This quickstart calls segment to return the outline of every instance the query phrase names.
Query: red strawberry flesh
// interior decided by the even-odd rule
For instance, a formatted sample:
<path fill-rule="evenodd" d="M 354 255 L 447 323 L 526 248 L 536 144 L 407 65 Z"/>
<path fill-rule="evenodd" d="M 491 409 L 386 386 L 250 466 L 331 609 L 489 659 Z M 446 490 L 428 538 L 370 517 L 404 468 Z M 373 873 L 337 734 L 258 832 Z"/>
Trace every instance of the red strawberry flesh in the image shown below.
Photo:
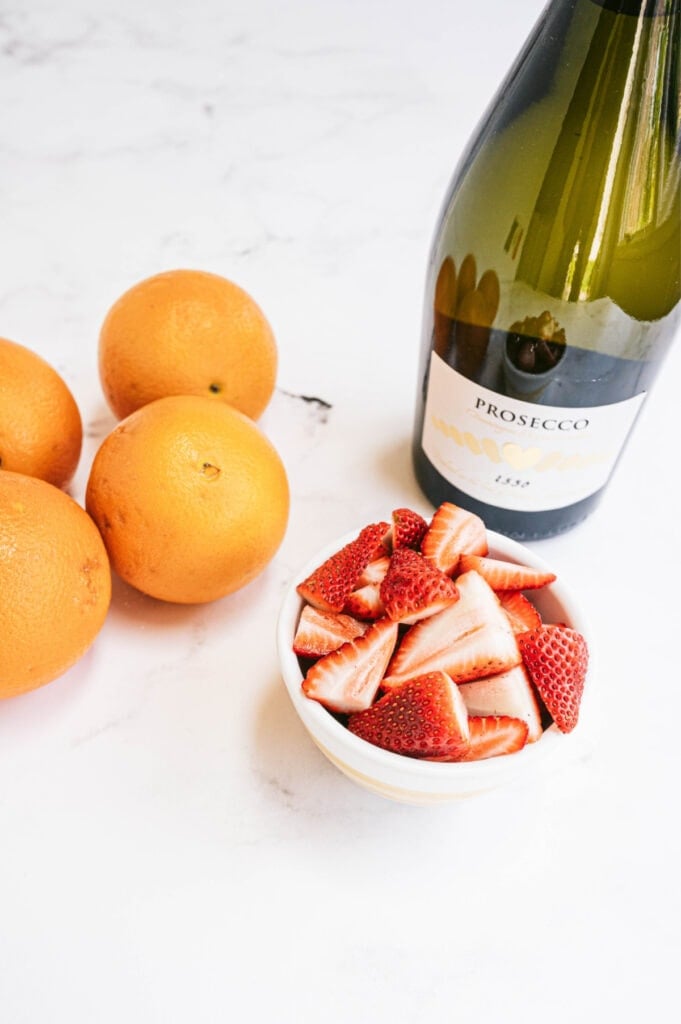
<path fill-rule="evenodd" d="M 543 732 L 539 705 L 527 673 L 523 665 L 519 664 L 507 671 L 458 685 L 469 716 L 504 716 L 522 720 L 528 725 L 527 742 L 533 742 L 539 739 Z"/>
<path fill-rule="evenodd" d="M 488 551 L 487 533 L 483 521 L 478 516 L 451 503 L 445 501 L 436 510 L 421 543 L 421 551 L 437 568 L 450 575 L 456 571 L 461 555 L 468 553 L 482 555 L 486 555 Z"/>
<path fill-rule="evenodd" d="M 347 642 L 336 650 L 324 656 L 314 663 L 308 671 L 302 684 L 303 690 L 307 696 L 320 702 L 331 711 L 342 713 L 352 713 L 369 707 L 373 702 L 396 642 L 399 626 L 384 617 L 372 624 L 362 636 Z"/>
<path fill-rule="evenodd" d="M 528 728 L 527 723 L 516 718 L 505 716 L 471 716 L 469 720 L 470 737 L 469 742 L 469 749 L 466 760 L 472 761 L 507 755 L 517 752 L 525 746 L 528 735 Z"/>
<path fill-rule="evenodd" d="M 399 685 L 412 676 L 437 670 L 446 672 L 459 682 L 482 677 L 506 670 L 521 662 L 521 657 L 511 626 L 494 593 L 485 581 L 474 571 L 457 578 L 459 600 L 443 610 L 414 624 L 402 639 L 391 661 L 383 687 Z"/>
<path fill-rule="evenodd" d="M 545 586 L 556 579 L 555 573 L 489 556 L 486 528 L 479 517 L 446 501 L 435 512 L 430 522 L 408 508 L 394 509 L 391 524 L 372 523 L 316 569 L 296 589 L 305 602 L 296 630 L 292 649 L 309 667 L 302 684 L 303 693 L 343 718 L 351 732 L 377 746 L 412 758 L 453 762 L 472 761 L 513 753 L 539 738 L 551 718 L 561 732 L 570 732 L 577 724 L 588 664 L 588 648 L 583 636 L 566 625 L 546 624 L 525 591 Z"/>
<path fill-rule="evenodd" d="M 347 615 L 323 612 L 309 605 L 305 605 L 301 613 L 293 643 L 293 652 L 299 656 L 307 658 L 318 658 L 335 650 L 344 643 L 365 633 L 366 625 Z"/>
<path fill-rule="evenodd" d="M 389 525 L 383 522 L 366 526 L 356 538 L 334 554 L 297 586 L 297 592 L 305 600 L 320 610 L 334 612 L 342 612 L 348 596 L 356 586 L 361 574 L 369 563 L 386 553 L 384 543 L 389 531 Z"/>
<path fill-rule="evenodd" d="M 419 550 L 423 537 L 428 529 L 428 523 L 421 515 L 408 508 L 400 508 L 393 511 L 392 516 L 392 544 L 393 550 L 403 547 Z"/>
<path fill-rule="evenodd" d="M 408 547 L 402 547 L 393 552 L 387 572 L 380 586 L 380 596 L 388 616 L 395 621 L 410 624 L 444 609 L 458 600 L 459 595 L 458 590 L 451 578 L 431 565 L 422 555 Z"/>
<path fill-rule="evenodd" d="M 380 585 L 376 583 L 368 583 L 351 592 L 346 601 L 344 611 L 351 616 L 364 621 L 371 621 L 379 619 L 385 615 L 385 609 L 380 596 Z"/>
<path fill-rule="evenodd" d="M 448 757 L 463 757 L 468 749 L 468 719 L 464 704 L 456 686 L 446 674 L 438 671 L 413 678 L 387 694 L 366 710 L 350 716 L 347 726 L 352 733 L 379 747 L 396 753 L 419 758 Z"/>
<path fill-rule="evenodd" d="M 497 596 L 503 609 L 507 615 L 515 633 L 523 632 L 540 627 L 542 623 L 541 615 L 537 609 L 521 591 L 517 590 L 497 591 Z"/>
<path fill-rule="evenodd" d="M 555 581 L 556 575 L 551 572 L 535 569 L 529 566 L 517 564 L 500 559 L 469 554 L 463 554 L 460 560 L 459 567 L 460 572 L 475 570 L 484 578 L 495 591 L 505 591 L 531 589 L 539 588 Z"/>
<path fill-rule="evenodd" d="M 362 587 L 369 584 L 380 584 L 385 576 L 390 563 L 390 556 L 386 554 L 369 562 L 358 578 L 357 586 Z"/>
<path fill-rule="evenodd" d="M 546 625 L 537 629 L 518 634 L 517 641 L 526 668 L 546 708 L 560 731 L 569 734 L 577 725 L 588 665 L 588 648 L 585 638 L 578 631 L 563 625 Z"/>

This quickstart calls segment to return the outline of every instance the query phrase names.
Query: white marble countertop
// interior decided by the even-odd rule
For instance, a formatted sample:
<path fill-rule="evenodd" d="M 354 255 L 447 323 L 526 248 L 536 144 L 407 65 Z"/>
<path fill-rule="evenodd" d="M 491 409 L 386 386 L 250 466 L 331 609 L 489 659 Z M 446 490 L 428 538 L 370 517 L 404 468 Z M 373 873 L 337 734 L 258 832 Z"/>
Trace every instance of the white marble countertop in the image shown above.
<path fill-rule="evenodd" d="M 37 350 L 65 376 L 81 408 L 87 437 L 72 494 L 82 501 L 92 455 L 113 423 L 96 376 L 97 333 L 108 306 L 132 283 L 160 270 L 189 266 L 221 273 L 250 290 L 274 326 L 280 350 L 279 389 L 260 423 L 286 462 L 293 492 L 286 541 L 265 573 L 241 593 L 204 607 L 163 606 L 116 582 L 110 616 L 88 655 L 58 682 L 0 705 L 0 1018 L 3 1024 L 162 1024 L 240 1021 L 278 1024 L 463 1020 L 477 1023 L 671 1020 L 679 1003 L 677 977 L 680 933 L 678 577 L 679 561 L 678 397 L 681 345 L 670 355 L 602 506 L 571 534 L 535 545 L 583 600 L 597 649 L 592 698 L 575 755 L 549 776 L 483 799 L 425 809 L 393 804 L 356 787 L 321 757 L 295 716 L 278 674 L 273 628 L 283 590 L 315 547 L 402 504 L 424 502 L 412 475 L 409 452 L 425 263 L 439 205 L 458 153 L 543 5 L 540 0 L 470 4 L 376 0 L 206 0 L 187 7 L 176 0 L 6 0 L 0 12 L 0 334 Z"/>

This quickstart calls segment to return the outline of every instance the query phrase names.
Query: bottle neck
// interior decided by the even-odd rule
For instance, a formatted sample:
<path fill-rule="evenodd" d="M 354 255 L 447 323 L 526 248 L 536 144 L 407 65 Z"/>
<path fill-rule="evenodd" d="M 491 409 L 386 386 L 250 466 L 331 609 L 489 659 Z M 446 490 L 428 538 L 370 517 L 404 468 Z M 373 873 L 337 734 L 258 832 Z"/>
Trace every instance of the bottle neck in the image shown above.
<path fill-rule="evenodd" d="M 678 138 L 678 0 L 561 0 L 550 8 L 555 26 L 568 10 L 572 13 L 563 37 L 563 48 L 555 50 L 555 70 L 545 95 L 554 102 L 552 121 L 557 131 L 520 250 L 516 280 L 564 301 L 593 301 L 606 296 L 639 320 L 657 320 L 678 302 L 678 197 L 679 175 Z M 544 39 L 549 46 L 557 31 L 547 22 L 537 49 L 545 59 Z M 636 8 L 636 16 L 621 14 L 624 7 Z M 646 273 L 652 278 L 643 289 L 639 285 Z M 653 7 L 659 16 L 648 16 Z"/>

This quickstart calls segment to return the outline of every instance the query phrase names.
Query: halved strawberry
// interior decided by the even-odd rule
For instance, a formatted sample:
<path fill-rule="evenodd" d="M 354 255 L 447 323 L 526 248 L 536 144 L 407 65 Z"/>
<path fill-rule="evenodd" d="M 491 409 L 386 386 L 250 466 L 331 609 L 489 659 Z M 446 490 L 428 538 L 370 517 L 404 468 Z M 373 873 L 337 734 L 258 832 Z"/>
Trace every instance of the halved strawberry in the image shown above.
<path fill-rule="evenodd" d="M 505 591 L 531 589 L 539 588 L 556 580 L 556 575 L 551 572 L 546 572 L 524 565 L 514 563 L 499 559 L 471 554 L 465 554 L 460 558 L 459 567 L 461 572 L 474 570 L 485 578 L 494 591 Z"/>
<path fill-rule="evenodd" d="M 511 590 L 509 591 L 498 591 L 497 596 L 502 607 L 508 616 L 515 634 L 537 628 L 542 624 L 541 616 L 538 610 L 520 590 Z"/>
<path fill-rule="evenodd" d="M 358 536 L 329 558 L 305 580 L 297 586 L 297 592 L 306 601 L 322 611 L 341 612 L 348 596 L 356 586 L 360 575 L 369 563 L 386 553 L 384 542 L 388 536 L 389 526 L 385 521 L 364 527 Z"/>
<path fill-rule="evenodd" d="M 521 657 L 510 623 L 493 591 L 479 574 L 470 572 L 458 577 L 456 583 L 460 599 L 442 611 L 418 622 L 407 631 L 394 654 L 382 685 L 387 688 L 399 685 L 412 676 L 437 670 L 445 671 L 458 683 L 504 671 L 520 663 Z"/>
<path fill-rule="evenodd" d="M 522 720 L 528 726 L 527 741 L 532 743 L 542 736 L 541 710 L 524 666 L 520 664 L 507 671 L 459 685 L 459 689 L 466 705 L 469 716 L 504 716 Z"/>
<path fill-rule="evenodd" d="M 367 708 L 372 704 L 395 645 L 399 627 L 388 618 L 384 618 L 371 625 L 363 635 L 344 644 L 336 650 L 319 659 L 308 671 L 302 685 L 304 693 L 334 712 L 351 713 Z"/>
<path fill-rule="evenodd" d="M 395 621 L 410 624 L 436 613 L 458 600 L 458 590 L 451 578 L 430 564 L 422 555 L 408 547 L 400 547 L 393 552 L 387 573 L 380 586 L 380 596 L 388 616 Z"/>
<path fill-rule="evenodd" d="M 465 706 L 457 687 L 445 673 L 437 671 L 413 678 L 381 698 L 368 709 L 349 716 L 348 727 L 351 732 L 375 745 L 399 754 L 421 758 L 462 758 L 468 751 L 468 719 Z"/>
<path fill-rule="evenodd" d="M 527 723 L 516 718 L 505 716 L 471 716 L 469 720 L 469 749 L 465 760 L 472 761 L 511 754 L 516 752 L 524 747 L 528 737 L 528 728 Z"/>
<path fill-rule="evenodd" d="M 344 643 L 363 634 L 367 626 L 348 615 L 324 612 L 314 608 L 310 605 L 304 605 L 293 641 L 293 652 L 300 656 L 310 658 L 318 658 L 335 650 Z"/>
<path fill-rule="evenodd" d="M 376 582 L 366 584 L 351 592 L 346 601 L 344 608 L 346 614 L 363 621 L 371 621 L 379 619 L 385 615 L 385 609 L 380 594 L 380 584 Z"/>
<path fill-rule="evenodd" d="M 457 568 L 460 556 L 465 553 L 486 555 L 488 551 L 487 533 L 484 523 L 480 517 L 452 503 L 444 502 L 436 510 L 421 543 L 421 552 L 440 570 L 451 575 Z"/>
<path fill-rule="evenodd" d="M 392 511 L 392 546 L 393 550 L 403 547 L 419 550 L 422 539 L 428 528 L 428 522 L 419 514 L 408 508 L 400 508 Z"/>
<path fill-rule="evenodd" d="M 587 671 L 589 655 L 586 640 L 580 632 L 563 625 L 547 625 L 518 635 L 517 640 L 525 666 L 546 708 L 560 731 L 568 734 L 577 725 Z"/>

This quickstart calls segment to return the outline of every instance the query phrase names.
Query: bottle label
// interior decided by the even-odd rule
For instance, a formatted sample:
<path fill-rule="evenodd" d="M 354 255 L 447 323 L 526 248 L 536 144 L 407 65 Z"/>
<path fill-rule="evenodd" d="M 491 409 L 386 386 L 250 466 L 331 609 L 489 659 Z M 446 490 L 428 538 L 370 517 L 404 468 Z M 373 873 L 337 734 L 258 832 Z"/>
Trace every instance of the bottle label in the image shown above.
<path fill-rule="evenodd" d="M 534 512 L 566 507 L 594 494 L 607 482 L 643 402 L 645 393 L 605 406 L 573 408 L 542 405 L 499 394 L 463 376 L 432 351 L 422 441 L 424 450 L 433 465 L 450 483 L 477 500 L 512 510 Z M 540 374 L 530 382 L 541 388 Z"/>

